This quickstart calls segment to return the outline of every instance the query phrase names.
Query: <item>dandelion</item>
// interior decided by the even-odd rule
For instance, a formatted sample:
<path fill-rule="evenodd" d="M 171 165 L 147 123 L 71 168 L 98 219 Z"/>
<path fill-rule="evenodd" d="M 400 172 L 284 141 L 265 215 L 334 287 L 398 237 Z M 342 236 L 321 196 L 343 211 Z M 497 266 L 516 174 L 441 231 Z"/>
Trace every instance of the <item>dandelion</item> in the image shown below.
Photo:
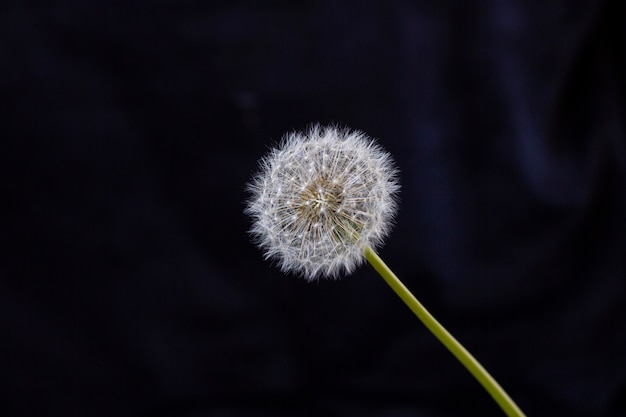
<path fill-rule="evenodd" d="M 251 235 L 268 259 L 275 259 L 283 271 L 296 273 L 311 281 L 321 276 L 334 278 L 351 272 L 366 259 L 420 320 L 481 384 L 509 417 L 523 417 L 523 413 L 497 382 L 482 366 L 424 307 L 380 258 L 375 250 L 389 233 L 397 208 L 399 187 L 396 170 L 390 156 L 362 132 L 315 125 L 304 133 L 291 133 L 285 137 L 279 147 L 273 149 L 261 160 L 260 169 L 247 186 L 251 196 L 245 211 L 253 220 Z"/>
<path fill-rule="evenodd" d="M 291 271 L 313 281 L 321 276 L 335 278 L 350 273 L 364 261 L 364 247 L 377 248 L 389 233 L 397 207 L 398 182 L 396 169 L 389 154 L 360 131 L 314 126 L 305 133 L 296 132 L 287 135 L 279 147 L 274 149 L 261 161 L 261 168 L 248 187 L 252 195 L 246 211 L 254 221 L 251 232 L 256 242 L 268 258 L 276 260 L 283 272 Z"/>

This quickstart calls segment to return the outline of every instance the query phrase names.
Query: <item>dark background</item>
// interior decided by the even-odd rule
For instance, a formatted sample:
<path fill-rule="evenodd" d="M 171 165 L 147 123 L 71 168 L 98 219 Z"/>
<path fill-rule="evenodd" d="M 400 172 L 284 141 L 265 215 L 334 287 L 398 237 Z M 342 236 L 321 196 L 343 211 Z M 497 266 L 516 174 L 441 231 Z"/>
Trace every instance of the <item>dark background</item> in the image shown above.
<path fill-rule="evenodd" d="M 8 1 L 0 5 L 0 169 L 3 200 L 0 221 L 0 416 L 247 416 L 496 416 L 503 415 L 481 387 L 427 331 L 368 265 L 342 280 L 312 283 L 279 273 L 248 240 L 244 185 L 257 167 L 257 160 L 286 132 L 315 122 L 345 125 L 365 131 L 393 154 L 401 171 L 402 203 L 397 225 L 380 254 L 433 313 L 467 346 L 530 416 L 626 416 L 626 8 L 623 1 L 312 1 Z"/>

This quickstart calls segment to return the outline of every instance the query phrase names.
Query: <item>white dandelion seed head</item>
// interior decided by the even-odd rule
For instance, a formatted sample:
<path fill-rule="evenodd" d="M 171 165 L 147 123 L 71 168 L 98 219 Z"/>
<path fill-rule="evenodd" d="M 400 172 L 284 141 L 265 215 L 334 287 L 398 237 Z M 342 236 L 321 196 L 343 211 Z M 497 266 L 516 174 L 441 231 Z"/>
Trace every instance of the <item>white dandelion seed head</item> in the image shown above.
<path fill-rule="evenodd" d="M 307 131 L 287 134 L 278 147 L 271 150 L 260 162 L 260 169 L 247 186 L 251 195 L 245 211 L 254 221 L 250 232 L 255 242 L 264 252 L 266 258 L 277 262 L 282 271 L 295 273 L 310 281 L 322 276 L 334 278 L 350 273 L 364 261 L 363 248 L 368 245 L 375 249 L 389 233 L 398 207 L 397 200 L 399 189 L 396 170 L 390 155 L 360 131 L 314 125 Z"/>

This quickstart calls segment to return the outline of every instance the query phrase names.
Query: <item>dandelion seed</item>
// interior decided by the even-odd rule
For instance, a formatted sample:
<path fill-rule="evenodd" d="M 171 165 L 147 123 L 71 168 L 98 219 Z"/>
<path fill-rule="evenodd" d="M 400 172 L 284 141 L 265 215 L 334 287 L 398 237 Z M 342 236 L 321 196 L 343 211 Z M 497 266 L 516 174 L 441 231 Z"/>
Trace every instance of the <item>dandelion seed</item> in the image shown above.
<path fill-rule="evenodd" d="M 389 233 L 397 208 L 397 196 L 399 189 L 396 170 L 390 156 L 362 132 L 331 127 L 312 126 L 308 131 L 287 134 L 278 147 L 261 160 L 259 171 L 248 185 L 251 196 L 245 211 L 254 220 L 250 233 L 267 258 L 275 260 L 283 271 L 297 273 L 310 281 L 322 276 L 336 278 L 342 274 L 349 274 L 365 260 L 363 251 L 366 246 L 377 248 Z"/>

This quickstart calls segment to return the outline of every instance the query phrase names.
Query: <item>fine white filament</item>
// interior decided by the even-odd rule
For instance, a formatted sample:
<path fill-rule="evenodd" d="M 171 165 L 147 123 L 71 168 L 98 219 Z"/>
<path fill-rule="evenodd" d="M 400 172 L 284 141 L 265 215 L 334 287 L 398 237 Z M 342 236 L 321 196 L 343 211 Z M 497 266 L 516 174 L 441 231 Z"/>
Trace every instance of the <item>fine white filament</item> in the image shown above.
<path fill-rule="evenodd" d="M 335 278 L 350 273 L 364 261 L 363 249 L 367 246 L 377 248 L 389 233 L 397 210 L 397 196 L 399 189 L 396 170 L 390 156 L 362 132 L 332 127 L 322 127 L 315 125 L 307 131 L 287 134 L 278 147 L 271 150 L 260 162 L 260 169 L 247 186 L 251 195 L 245 211 L 254 220 L 250 232 L 255 242 L 264 252 L 266 258 L 277 262 L 282 271 L 295 273 L 310 281 L 321 276 Z"/>

